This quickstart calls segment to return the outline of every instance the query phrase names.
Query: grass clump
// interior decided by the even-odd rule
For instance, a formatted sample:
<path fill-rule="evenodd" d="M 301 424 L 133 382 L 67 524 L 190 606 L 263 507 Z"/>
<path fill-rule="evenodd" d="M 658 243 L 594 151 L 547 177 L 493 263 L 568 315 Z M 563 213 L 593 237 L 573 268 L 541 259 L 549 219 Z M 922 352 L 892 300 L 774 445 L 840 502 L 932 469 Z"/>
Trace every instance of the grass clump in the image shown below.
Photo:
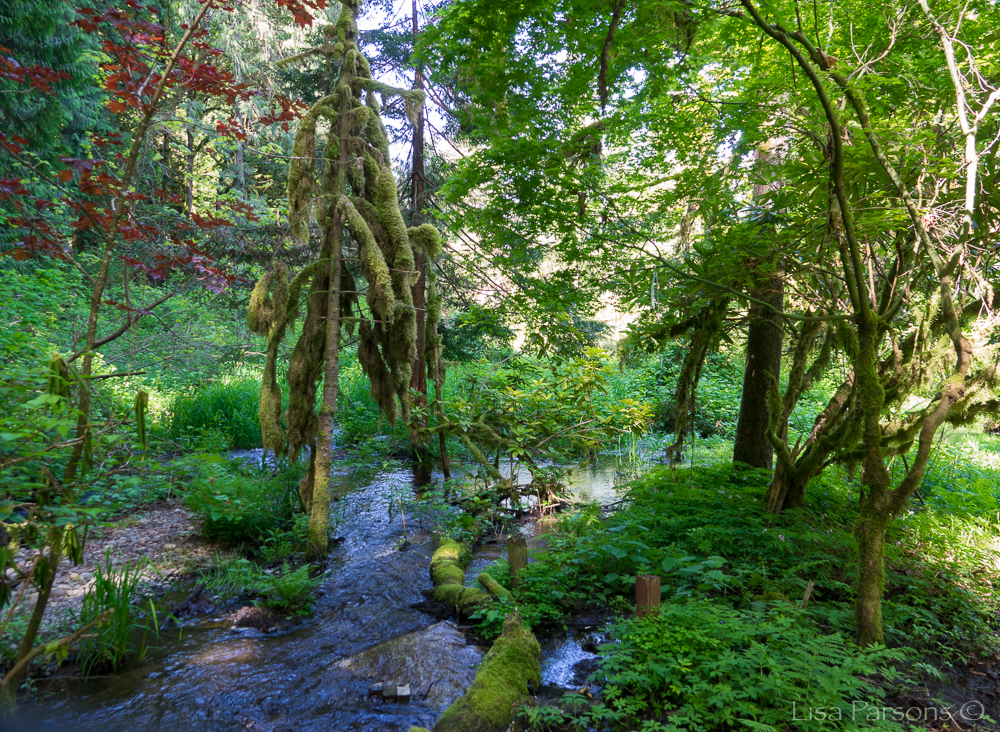
<path fill-rule="evenodd" d="M 111 610 L 110 618 L 95 628 L 96 637 L 85 640 L 80 646 L 79 657 L 84 676 L 107 668 L 113 672 L 126 662 L 141 662 L 150 650 L 149 641 L 159 637 L 157 611 L 151 599 L 147 609 L 136 602 L 144 571 L 148 569 L 155 571 L 155 566 L 145 559 L 129 560 L 118 566 L 112 566 L 110 550 L 106 550 L 104 565 L 96 564 L 91 588 L 86 591 L 77 624 L 83 626 L 98 618 L 104 612 Z"/>
<path fill-rule="evenodd" d="M 255 597 L 255 604 L 266 607 L 287 615 L 307 615 L 312 612 L 313 592 L 322 579 L 310 577 L 311 565 L 305 564 L 293 570 L 286 561 L 279 569 L 265 570 L 244 556 L 219 564 L 205 577 L 205 590 L 223 596 L 249 595 Z"/>
<path fill-rule="evenodd" d="M 196 390 L 175 396 L 170 405 L 169 435 L 173 440 L 178 441 L 207 432 L 218 432 L 225 436 L 228 449 L 249 449 L 262 447 L 262 440 L 259 419 L 259 378 L 235 376 L 217 382 L 199 386 Z"/>

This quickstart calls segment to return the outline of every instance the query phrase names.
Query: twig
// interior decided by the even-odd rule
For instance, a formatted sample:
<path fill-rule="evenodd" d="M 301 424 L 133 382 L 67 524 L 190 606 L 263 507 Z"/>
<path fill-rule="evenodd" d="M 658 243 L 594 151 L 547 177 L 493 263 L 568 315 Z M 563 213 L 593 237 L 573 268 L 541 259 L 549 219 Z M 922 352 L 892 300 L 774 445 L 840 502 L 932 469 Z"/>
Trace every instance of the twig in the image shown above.
<path fill-rule="evenodd" d="M 96 634 L 87 634 L 92 628 L 108 619 L 113 614 L 113 609 L 108 609 L 95 619 L 72 634 L 61 639 L 37 646 L 13 666 L 0 683 L 0 696 L 6 696 L 9 692 L 9 683 L 12 678 L 19 678 L 26 668 L 37 656 L 74 643 L 83 639 L 96 637 Z"/>

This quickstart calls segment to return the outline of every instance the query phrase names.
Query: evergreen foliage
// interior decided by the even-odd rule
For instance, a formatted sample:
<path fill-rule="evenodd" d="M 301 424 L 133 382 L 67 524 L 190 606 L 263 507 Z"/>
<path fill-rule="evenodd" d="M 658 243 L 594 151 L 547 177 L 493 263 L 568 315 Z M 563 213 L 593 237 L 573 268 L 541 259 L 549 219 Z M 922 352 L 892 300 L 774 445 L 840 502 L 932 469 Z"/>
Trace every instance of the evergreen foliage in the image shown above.
<path fill-rule="evenodd" d="M 75 0 L 25 0 L 2 4 L 0 12 L 0 53 L 20 66 L 43 66 L 65 76 L 50 85 L 54 93 L 48 94 L 35 89 L 28 89 L 10 80 L 0 80 L 0 122 L 4 132 L 33 140 L 35 154 L 55 164 L 57 155 L 79 155 L 87 141 L 87 135 L 107 131 L 110 120 L 103 106 L 103 93 L 96 81 L 93 68 L 99 52 L 95 41 L 71 24 L 79 18 L 75 10 L 86 5 Z"/>

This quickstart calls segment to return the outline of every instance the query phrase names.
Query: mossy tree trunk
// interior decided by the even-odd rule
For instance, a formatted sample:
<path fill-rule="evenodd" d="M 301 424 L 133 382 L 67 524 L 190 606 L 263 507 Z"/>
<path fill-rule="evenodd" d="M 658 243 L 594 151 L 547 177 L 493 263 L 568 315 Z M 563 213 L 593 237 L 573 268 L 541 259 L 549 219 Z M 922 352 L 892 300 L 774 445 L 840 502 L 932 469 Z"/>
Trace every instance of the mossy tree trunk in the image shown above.
<path fill-rule="evenodd" d="M 884 636 L 881 607 L 884 585 L 884 541 L 891 520 L 902 511 L 924 476 L 938 428 L 957 411 L 959 417 L 975 414 L 966 390 L 983 376 L 968 377 L 974 348 L 964 334 L 956 299 L 967 245 L 973 237 L 977 211 L 978 123 L 996 100 L 991 97 L 974 111 L 957 62 L 952 34 L 938 22 L 926 0 L 918 0 L 922 11 L 938 38 L 955 93 L 957 117 L 966 143 L 962 170 L 966 179 L 962 226 L 952 241 L 934 240 L 925 225 L 924 215 L 874 129 L 863 93 L 835 68 L 837 62 L 819 51 L 807 37 L 763 18 L 753 0 L 740 0 L 749 20 L 788 51 L 813 88 L 829 128 L 827 158 L 830 164 L 829 229 L 839 249 L 844 286 L 850 301 L 850 321 L 841 321 L 841 342 L 850 360 L 853 383 L 844 402 L 852 415 L 830 428 L 828 443 L 837 443 L 841 459 L 848 460 L 861 453 L 863 499 L 854 529 L 858 545 L 859 579 L 855 610 L 859 642 L 864 646 L 882 641 Z M 896 391 L 897 400 L 908 391 L 900 390 L 898 369 L 880 372 L 878 348 L 892 332 L 893 319 L 900 309 L 910 280 L 917 273 L 933 273 L 940 295 L 940 325 L 954 348 L 955 363 L 927 407 L 899 424 L 883 425 L 887 384 Z M 851 112 L 869 149 L 891 183 L 900 208 L 905 211 L 914 245 L 898 247 L 895 260 L 878 283 L 866 275 L 872 251 L 860 244 L 845 180 L 844 127 L 842 117 Z M 910 450 L 916 436 L 917 450 L 902 480 L 893 488 L 885 462 L 887 448 L 902 454 Z M 772 419 L 771 438 L 783 460 L 789 459 L 789 451 Z M 843 111 L 838 110 L 827 88 L 831 83 L 847 105 Z M 860 441 L 853 436 L 860 412 Z M 894 338 L 894 355 L 901 361 L 901 353 Z M 777 403 L 775 384 L 772 400 Z M 915 389 L 915 380 L 906 388 Z"/>
<path fill-rule="evenodd" d="M 39 557 L 35 572 L 35 583 L 39 593 L 21 641 L 16 660 L 20 661 L 25 658 L 32 652 L 53 587 L 58 566 L 63 556 L 64 530 L 60 527 L 50 529 L 48 540 L 49 555 Z M 13 711 L 15 697 L 23 676 L 24 668 L 5 679 L 5 693 L 2 702 L 7 712 Z"/>
<path fill-rule="evenodd" d="M 415 251 L 430 259 L 440 254 L 440 235 L 432 225 L 406 228 L 399 206 L 386 133 L 381 118 L 378 96 L 401 96 L 412 121 L 419 117 L 424 93 L 385 86 L 372 78 L 369 63 L 357 45 L 358 0 L 345 0 L 336 25 L 325 30 L 327 41 L 322 47 L 288 60 L 287 64 L 317 52 L 341 63 L 335 90 L 315 103 L 304 115 L 297 130 L 289 172 L 289 217 L 293 236 L 303 242 L 310 236 L 309 223 L 313 215 L 323 235 L 319 258 L 288 282 L 285 267 L 279 263 L 255 287 L 248 314 L 251 329 L 268 337 L 268 357 L 261 397 L 261 423 L 265 447 L 296 459 L 305 448 L 310 454 L 309 472 L 299 487 L 303 506 L 310 516 L 308 536 L 310 556 L 322 556 L 327 550 L 329 487 L 339 372 L 340 328 L 359 329 L 358 356 L 379 409 L 391 423 L 410 416 L 409 390 L 416 353 L 417 320 L 412 291 L 417 278 Z M 274 375 L 278 344 L 301 306 L 304 300 L 306 314 L 288 367 L 289 399 L 283 427 L 280 413 L 281 395 Z M 322 156 L 317 155 L 317 131 L 321 120 L 330 126 Z M 367 284 L 364 308 L 359 301 L 355 274 L 363 277 Z M 357 254 L 348 258 L 359 263 L 355 271 L 345 265 L 344 246 L 352 246 Z M 321 406 L 317 414 L 316 398 L 319 380 L 324 380 Z M 324 161 L 317 176 L 317 159 Z M 300 296 L 308 283 L 308 296 Z"/>
<path fill-rule="evenodd" d="M 415 269 L 418 274 L 411 291 L 416 318 L 416 357 L 413 365 L 410 387 L 414 393 L 419 407 L 426 407 L 428 390 L 427 369 L 424 352 L 425 348 L 427 268 L 428 264 L 426 254 L 419 247 L 414 253 Z M 411 189 L 411 205 L 410 226 L 415 227 L 424 223 L 423 213 L 426 206 L 425 191 L 424 118 L 422 110 L 414 119 L 412 142 Z M 410 429 L 411 448 L 416 459 L 422 460 L 424 455 L 421 427 L 427 427 L 426 417 L 411 420 Z M 412 0 L 412 22 L 414 45 L 416 45 L 419 34 L 418 0 Z M 415 70 L 413 88 L 422 92 L 424 83 L 422 66 L 418 64 Z"/>
<path fill-rule="evenodd" d="M 671 464 L 682 462 L 687 436 L 694 434 L 697 402 L 697 391 L 703 367 L 709 351 L 720 335 L 730 302 L 730 298 L 722 298 L 701 310 L 693 320 L 689 344 L 674 391 L 674 414 L 673 441 L 666 449 L 666 456 Z"/>
<path fill-rule="evenodd" d="M 341 285 L 342 243 L 344 231 L 344 216 L 338 209 L 332 213 L 332 225 L 329 229 L 330 242 L 329 271 L 330 291 L 327 306 L 326 320 L 324 388 L 318 423 L 318 433 L 308 529 L 308 555 L 318 558 L 326 555 L 328 547 L 328 530 L 330 505 L 329 481 L 332 464 L 334 425 L 339 382 L 339 341 L 341 326 Z M 337 126 L 337 156 L 334 173 L 334 190 L 343 190 L 347 160 L 348 108 L 346 95 L 341 95 Z"/>

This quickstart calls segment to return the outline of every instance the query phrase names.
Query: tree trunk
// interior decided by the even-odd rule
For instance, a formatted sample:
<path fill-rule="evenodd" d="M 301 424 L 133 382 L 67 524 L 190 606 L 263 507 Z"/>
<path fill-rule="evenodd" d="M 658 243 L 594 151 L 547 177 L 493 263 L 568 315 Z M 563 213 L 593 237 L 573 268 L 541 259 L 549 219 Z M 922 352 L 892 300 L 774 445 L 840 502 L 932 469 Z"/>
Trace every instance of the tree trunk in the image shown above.
<path fill-rule="evenodd" d="M 324 384 L 322 403 L 319 413 L 315 466 L 308 530 L 308 554 L 315 558 L 325 557 L 328 547 L 328 527 L 330 506 L 329 491 L 329 481 L 332 464 L 334 421 L 337 400 L 339 376 L 340 288 L 342 218 L 338 211 L 333 229 L 333 249 L 330 266 L 331 290 L 328 302 Z"/>
<path fill-rule="evenodd" d="M 193 209 L 194 168 L 196 152 L 194 135 L 193 130 L 189 127 L 186 131 L 187 149 L 188 151 L 187 156 L 186 179 L 186 207 L 185 212 L 188 217 L 192 217 Z"/>
<path fill-rule="evenodd" d="M 874 507 L 870 496 L 864 502 L 855 525 L 854 532 L 858 547 L 859 572 L 855 610 L 859 645 L 865 646 L 884 642 L 884 637 L 881 601 L 883 596 L 885 580 L 884 563 L 884 539 L 889 516 Z"/>
<path fill-rule="evenodd" d="M 242 140 L 237 139 L 236 144 L 236 149 L 234 157 L 234 166 L 236 169 L 236 187 L 240 194 L 246 195 L 246 176 L 245 153 L 246 143 Z M 236 112 L 236 117 L 241 128 L 244 126 L 242 113 L 237 109 Z"/>
<path fill-rule="evenodd" d="M 757 291 L 756 296 L 771 305 L 776 311 L 772 311 L 762 306 L 750 306 L 751 321 L 748 330 L 746 364 L 732 460 L 756 468 L 771 469 L 773 457 L 773 447 L 765 435 L 769 425 L 769 397 L 772 378 L 778 380 L 780 376 L 781 356 L 783 335 L 779 313 L 783 306 L 783 283 L 778 275 L 773 275 L 766 287 Z"/>
<path fill-rule="evenodd" d="M 855 536 L 858 546 L 859 575 L 855 608 L 859 645 L 866 646 L 882 642 L 884 636 L 881 604 L 885 582 L 883 553 L 885 532 L 893 513 L 888 500 L 891 478 L 885 466 L 880 419 L 884 405 L 884 392 L 877 373 L 877 354 L 878 330 L 872 313 L 865 307 L 858 323 L 859 352 L 855 363 L 860 394 L 861 417 L 864 423 L 864 456 L 862 466 L 862 490 L 866 493 L 855 526 Z"/>
<path fill-rule="evenodd" d="M 666 455 L 671 466 L 681 462 L 687 436 L 694 433 L 697 391 L 704 362 L 710 347 L 721 330 L 729 304 L 729 298 L 722 298 L 700 311 L 697 318 L 704 323 L 692 331 L 690 341 L 674 391 L 674 440 L 666 449 Z"/>
<path fill-rule="evenodd" d="M 807 487 L 812 475 L 803 475 L 796 471 L 788 472 L 779 465 L 775 470 L 771 485 L 767 494 L 767 511 L 777 514 L 787 508 L 796 508 L 802 505 Z"/>
<path fill-rule="evenodd" d="M 329 295 L 327 299 L 325 351 L 324 358 L 324 383 L 322 401 L 318 416 L 318 426 L 315 456 L 315 469 L 311 499 L 307 554 L 314 558 L 324 557 L 328 549 L 328 530 L 330 506 L 329 483 L 332 461 L 334 424 L 339 386 L 339 340 L 341 325 L 341 267 L 344 218 L 338 201 L 334 201 L 333 225 L 330 231 L 329 275 Z M 341 196 L 345 190 L 345 172 L 347 157 L 347 139 L 348 101 L 346 96 L 342 96 L 338 120 L 339 152 L 334 189 Z"/>
<path fill-rule="evenodd" d="M 427 268 L 429 264 L 423 251 L 418 247 L 414 252 L 415 267 L 419 275 L 412 287 L 413 304 L 416 314 L 416 357 L 411 374 L 410 389 L 416 392 L 414 405 L 422 408 L 427 406 L 427 371 L 424 353 L 425 344 Z M 425 208 L 424 116 L 422 108 L 416 116 L 413 132 L 411 178 L 412 210 L 410 226 L 420 226 L 423 222 L 423 212 Z M 410 427 L 410 439 L 415 458 L 419 459 L 425 451 L 421 444 L 419 429 L 426 426 L 426 415 L 422 424 L 416 419 L 412 419 Z M 412 0 L 412 26 L 415 44 L 419 33 L 418 0 Z M 423 90 L 423 67 L 418 65 L 415 71 L 414 89 Z"/>
<path fill-rule="evenodd" d="M 54 583 L 57 569 L 62 557 L 63 538 L 64 534 L 63 529 L 59 527 L 55 527 L 49 532 L 48 543 L 50 551 L 49 556 L 49 567 L 45 577 L 45 581 L 37 585 L 38 596 L 22 640 L 15 663 L 26 657 L 33 649 Z M 8 710 L 12 709 L 23 674 L 23 670 L 9 679 L 7 687 L 8 697 L 2 701 Z M 35 576 L 37 581 L 37 569 Z"/>

